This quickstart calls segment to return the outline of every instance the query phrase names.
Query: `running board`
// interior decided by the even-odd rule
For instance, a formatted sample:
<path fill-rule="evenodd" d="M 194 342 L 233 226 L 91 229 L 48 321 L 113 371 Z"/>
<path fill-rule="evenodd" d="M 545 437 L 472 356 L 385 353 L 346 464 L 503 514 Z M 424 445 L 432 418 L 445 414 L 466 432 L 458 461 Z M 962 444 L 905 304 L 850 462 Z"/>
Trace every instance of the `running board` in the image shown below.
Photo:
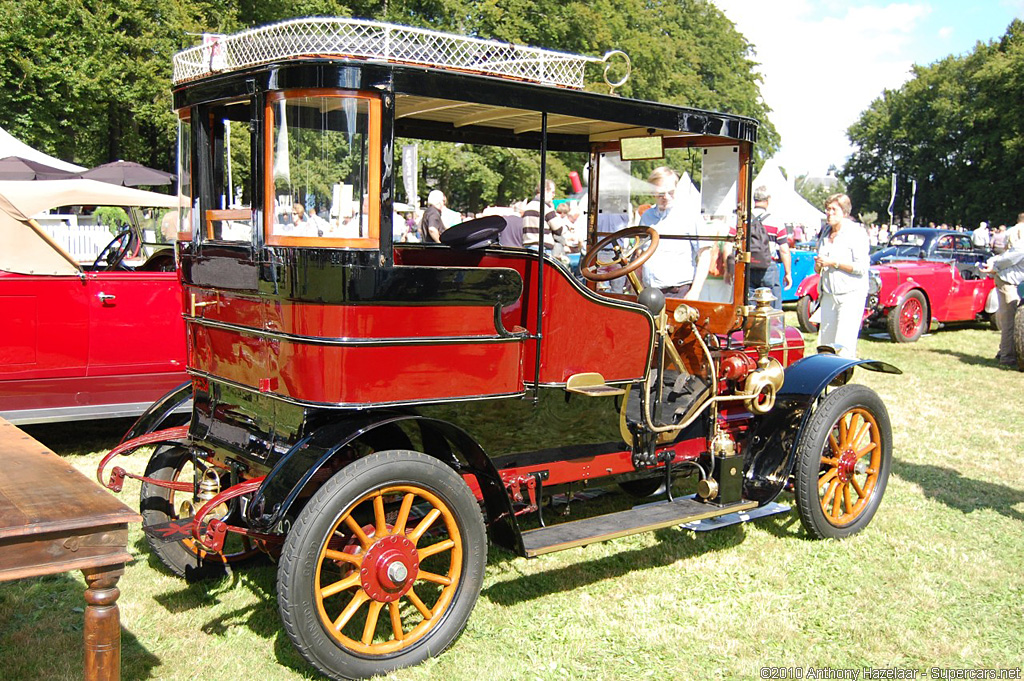
<path fill-rule="evenodd" d="M 790 512 L 792 508 L 784 503 L 772 502 L 749 511 L 740 511 L 717 517 L 697 520 L 683 524 L 682 528 L 700 532 L 713 530 L 741 523 L 748 522 L 772 515 Z"/>
<path fill-rule="evenodd" d="M 695 497 L 684 497 L 676 500 L 647 504 L 624 511 L 522 532 L 523 545 L 526 557 L 535 557 L 543 554 L 621 537 L 748 510 L 756 507 L 758 502 L 750 501 L 740 502 L 723 507 L 697 501 Z"/>

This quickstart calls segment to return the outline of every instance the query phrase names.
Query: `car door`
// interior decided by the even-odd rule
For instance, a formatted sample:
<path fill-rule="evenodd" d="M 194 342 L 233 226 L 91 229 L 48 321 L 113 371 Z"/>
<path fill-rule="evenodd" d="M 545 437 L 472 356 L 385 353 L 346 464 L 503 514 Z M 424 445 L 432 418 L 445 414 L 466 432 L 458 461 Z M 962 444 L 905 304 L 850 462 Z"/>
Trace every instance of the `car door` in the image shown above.
<path fill-rule="evenodd" d="M 175 272 L 150 272 L 110 271 L 87 273 L 86 282 L 89 311 L 88 376 L 130 377 L 170 372 L 184 372 L 185 336 L 181 305 L 181 289 Z"/>
<path fill-rule="evenodd" d="M 985 282 L 983 278 L 968 278 L 974 275 L 971 266 L 975 261 L 974 248 L 969 235 L 947 235 L 943 237 L 951 246 L 950 255 L 953 266 L 951 272 L 952 282 L 946 313 L 942 320 L 972 320 L 984 306 L 984 294 Z M 967 279 L 964 275 L 965 269 L 969 275 Z"/>

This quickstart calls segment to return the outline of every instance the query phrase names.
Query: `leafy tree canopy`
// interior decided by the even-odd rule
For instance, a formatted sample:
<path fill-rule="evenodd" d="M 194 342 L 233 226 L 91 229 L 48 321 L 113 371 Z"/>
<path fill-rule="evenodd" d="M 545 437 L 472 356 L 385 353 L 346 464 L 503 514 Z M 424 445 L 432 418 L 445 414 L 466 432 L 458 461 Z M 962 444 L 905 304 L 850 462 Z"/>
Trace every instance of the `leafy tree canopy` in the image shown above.
<path fill-rule="evenodd" d="M 778 135 L 768 119 L 769 110 L 761 97 L 752 47 L 710 0 L 389 0 L 382 2 L 362 0 L 175 0 L 0 0 L 0 124 L 20 139 L 51 154 L 88 166 L 126 158 L 159 168 L 173 169 L 176 127 L 170 94 L 171 55 L 197 43 L 199 32 L 227 33 L 296 16 L 356 16 L 593 55 L 621 48 L 632 60 L 632 76 L 619 94 L 745 115 L 761 120 L 758 163 L 778 149 Z M 420 154 L 424 176 L 436 178 L 455 204 L 473 208 L 482 203 L 506 203 L 532 194 L 540 173 L 528 152 L 464 147 L 443 150 L 430 143 Z M 566 185 L 568 170 L 581 168 L 583 159 L 568 155 L 553 155 L 549 175 Z M 587 74 L 591 89 L 604 89 L 597 66 Z"/>
<path fill-rule="evenodd" d="M 898 89 L 884 91 L 848 130 L 848 137 L 857 149 L 843 169 L 854 204 L 887 218 L 892 174 L 897 175 L 897 196 L 892 210 L 908 224 L 913 180 L 918 183 L 914 203 L 915 224 L 942 223 L 975 226 L 981 221 L 1012 223 L 1023 208 L 1018 192 L 1024 178 L 1024 121 L 1015 108 L 1024 96 L 1024 22 L 1014 19 L 1001 39 L 987 43 L 978 43 L 972 53 L 958 57 L 951 56 L 927 66 L 915 66 L 912 79 Z"/>

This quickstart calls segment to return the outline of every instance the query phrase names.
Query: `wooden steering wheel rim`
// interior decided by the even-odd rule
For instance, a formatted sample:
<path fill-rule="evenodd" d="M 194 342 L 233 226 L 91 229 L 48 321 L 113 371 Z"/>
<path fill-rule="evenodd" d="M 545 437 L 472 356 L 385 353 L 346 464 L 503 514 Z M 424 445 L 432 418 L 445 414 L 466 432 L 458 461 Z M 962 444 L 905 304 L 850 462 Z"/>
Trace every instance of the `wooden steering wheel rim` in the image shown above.
<path fill-rule="evenodd" d="M 580 270 L 583 277 L 594 282 L 606 281 L 627 275 L 642 266 L 655 252 L 659 243 L 659 235 L 653 227 L 645 226 L 636 226 L 620 230 L 603 238 L 588 250 L 581 263 Z M 606 272 L 592 271 L 596 263 L 597 257 L 601 250 L 618 239 L 631 237 L 645 235 L 650 237 L 651 243 L 642 253 L 639 257 L 627 264 Z"/>

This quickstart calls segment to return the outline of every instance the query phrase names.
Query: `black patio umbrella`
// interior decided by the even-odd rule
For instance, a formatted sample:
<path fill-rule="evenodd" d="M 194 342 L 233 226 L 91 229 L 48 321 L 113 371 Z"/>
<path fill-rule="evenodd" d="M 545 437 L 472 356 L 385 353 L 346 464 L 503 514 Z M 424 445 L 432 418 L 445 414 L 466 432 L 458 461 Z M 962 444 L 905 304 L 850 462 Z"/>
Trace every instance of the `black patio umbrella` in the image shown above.
<path fill-rule="evenodd" d="M 172 183 L 176 176 L 170 173 L 150 168 L 134 162 L 122 161 L 118 161 L 100 165 L 82 173 L 81 177 L 129 187 L 142 186 L 168 185 Z"/>
<path fill-rule="evenodd" d="M 73 179 L 80 177 L 77 173 L 64 170 L 35 161 L 17 156 L 8 156 L 0 160 L 0 180 L 40 180 Z"/>

